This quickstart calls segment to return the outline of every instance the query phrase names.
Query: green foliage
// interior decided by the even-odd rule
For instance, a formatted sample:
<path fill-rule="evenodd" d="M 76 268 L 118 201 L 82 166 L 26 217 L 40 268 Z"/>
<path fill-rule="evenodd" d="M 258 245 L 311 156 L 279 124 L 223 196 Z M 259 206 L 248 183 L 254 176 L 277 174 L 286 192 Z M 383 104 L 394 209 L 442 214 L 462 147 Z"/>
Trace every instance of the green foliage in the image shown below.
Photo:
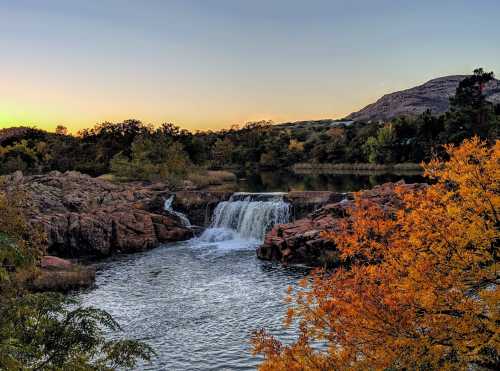
<path fill-rule="evenodd" d="M 121 152 L 114 156 L 111 162 L 111 170 L 113 174 L 120 178 L 131 180 L 145 180 L 149 181 L 160 180 L 164 180 L 175 181 L 186 175 L 190 165 L 188 157 L 180 143 L 170 141 L 162 137 L 157 138 L 143 137 L 137 137 L 132 144 L 131 149 L 130 159 Z"/>
<path fill-rule="evenodd" d="M 29 293 L 19 298 L 11 298 L 5 301 L 0 308 L 0 369 L 15 370 L 109 370 L 122 367 L 131 368 L 136 364 L 136 359 L 150 360 L 153 352 L 149 346 L 130 340 L 109 340 L 104 337 L 104 331 L 116 331 L 120 329 L 118 324 L 107 312 L 93 308 L 74 307 L 77 303 L 58 294 L 33 294 Z"/>
<path fill-rule="evenodd" d="M 395 130 L 393 126 L 389 124 L 380 128 L 377 133 L 377 137 L 369 137 L 365 144 L 365 150 L 367 153 L 369 163 L 390 163 L 394 162 L 393 149 L 396 139 L 396 134 Z"/>
<path fill-rule="evenodd" d="M 149 361 L 154 352 L 148 345 L 132 340 L 110 340 L 104 336 L 105 331 L 119 331 L 119 326 L 108 313 L 98 309 L 81 307 L 73 300 L 55 293 L 32 293 L 27 291 L 27 284 L 35 278 L 39 260 L 44 251 L 44 237 L 42 233 L 25 222 L 21 209 L 24 198 L 22 194 L 14 195 L 8 198 L 0 192 L 0 370 L 110 370 L 118 368 L 131 368 L 135 366 L 138 359 Z"/>
<path fill-rule="evenodd" d="M 274 125 L 269 121 L 250 122 L 240 128 L 236 126 L 226 130 L 190 133 L 170 123 L 165 123 L 156 128 L 136 120 L 128 120 L 116 123 L 106 122 L 80 132 L 75 136 L 68 135 L 64 127 L 58 127 L 55 134 L 33 129 L 14 128 L 22 133 L 4 141 L 0 134 L 0 174 L 21 170 L 28 173 L 38 173 L 53 170 L 74 170 L 97 176 L 113 172 L 122 174 L 124 178 L 149 180 L 182 176 L 182 171 L 175 170 L 176 165 L 163 166 L 165 156 L 177 155 L 176 163 L 186 164 L 180 157 L 197 166 L 218 168 L 231 167 L 251 167 L 282 168 L 301 162 L 332 163 L 392 163 L 429 161 L 433 154 L 443 153 L 443 143 L 457 143 L 474 135 L 491 141 L 498 137 L 500 121 L 500 105 L 494 106 L 485 99 L 483 92 L 485 86 L 493 77 L 493 73 L 478 69 L 460 83 L 455 96 L 450 99 L 450 111 L 440 116 L 433 116 L 429 111 L 412 118 L 401 117 L 386 123 L 363 122 L 349 124 L 326 122 L 283 125 Z M 173 147 L 167 155 L 163 148 L 156 150 L 150 146 Z"/>

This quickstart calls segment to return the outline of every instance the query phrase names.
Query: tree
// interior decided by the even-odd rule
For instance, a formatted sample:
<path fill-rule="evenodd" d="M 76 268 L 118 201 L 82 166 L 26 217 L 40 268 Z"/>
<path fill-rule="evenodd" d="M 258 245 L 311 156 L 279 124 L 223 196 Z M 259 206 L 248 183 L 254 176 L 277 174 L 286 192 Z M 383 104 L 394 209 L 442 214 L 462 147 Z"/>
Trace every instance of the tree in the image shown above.
<path fill-rule="evenodd" d="M 58 125 L 55 130 L 55 133 L 58 135 L 68 135 L 68 130 L 65 126 L 61 125 Z"/>
<path fill-rule="evenodd" d="M 493 139 L 498 123 L 496 119 L 493 105 L 487 101 L 484 93 L 485 85 L 494 78 L 494 72 L 485 72 L 482 68 L 474 69 L 473 75 L 469 76 L 462 80 L 456 90 L 455 96 L 450 98 L 450 103 L 451 109 L 447 116 L 446 125 L 446 136 L 450 138 L 454 143 L 477 134 L 482 138 L 486 138 L 490 135 Z"/>
<path fill-rule="evenodd" d="M 0 370 L 109 370 L 117 368 L 131 368 L 135 366 L 137 359 L 149 360 L 153 353 L 152 349 L 143 343 L 131 340 L 111 340 L 104 337 L 105 330 L 118 330 L 119 326 L 107 312 L 89 307 L 79 307 L 75 301 L 55 293 L 31 293 L 26 289 L 38 270 L 39 259 L 44 251 L 45 237 L 42 232 L 27 224 L 21 211 L 25 197 L 21 194 L 7 197 L 0 192 Z"/>
<path fill-rule="evenodd" d="M 230 139 L 226 137 L 223 140 L 219 139 L 215 142 L 212 148 L 212 157 L 214 162 L 216 166 L 221 166 L 221 167 L 230 165 L 232 162 L 232 154 L 234 150 L 234 146 Z"/>
<path fill-rule="evenodd" d="M 486 100 L 484 94 L 485 85 L 489 82 L 494 79 L 494 72 L 485 72 L 482 67 L 474 70 L 472 75 L 467 77 L 460 82 L 456 90 L 455 96 L 450 98 L 450 103 L 453 108 L 469 107 L 479 108 L 486 104 Z"/>
<path fill-rule="evenodd" d="M 498 260 L 500 189 L 500 140 L 490 147 L 476 137 L 463 143 L 460 147 L 445 146 L 450 159 L 448 163 L 435 159 L 425 166 L 427 176 L 437 182 L 418 192 L 400 192 L 401 207 L 396 210 L 383 209 L 370 202 L 359 199 L 338 232 L 323 234 L 336 243 L 345 266 L 334 272 L 317 271 L 302 282 L 302 289 L 289 299 L 295 302 L 288 312 L 288 320 L 298 319 L 300 323 L 299 339 L 290 345 L 285 345 L 264 331 L 257 332 L 253 339 L 255 351 L 266 356 L 260 370 L 398 369 L 457 370 L 478 366 L 488 369 L 497 369 L 500 362 L 500 317 L 498 276 Z M 315 347 L 318 342 L 326 346 Z"/>
<path fill-rule="evenodd" d="M 392 124 L 387 124 L 380 128 L 379 129 L 376 137 L 369 137 L 366 142 L 364 147 L 368 155 L 369 162 L 374 163 L 389 163 L 394 162 L 394 147 L 396 138 L 396 134 L 394 128 Z"/>
<path fill-rule="evenodd" d="M 122 153 L 115 155 L 111 162 L 111 169 L 112 173 L 121 178 L 132 180 L 146 180 L 150 181 L 159 180 L 168 180 L 174 182 L 186 174 L 191 164 L 181 144 L 177 142 L 173 142 L 164 136 L 157 137 L 139 137 L 132 143 L 131 150 L 131 158 L 129 158 Z"/>

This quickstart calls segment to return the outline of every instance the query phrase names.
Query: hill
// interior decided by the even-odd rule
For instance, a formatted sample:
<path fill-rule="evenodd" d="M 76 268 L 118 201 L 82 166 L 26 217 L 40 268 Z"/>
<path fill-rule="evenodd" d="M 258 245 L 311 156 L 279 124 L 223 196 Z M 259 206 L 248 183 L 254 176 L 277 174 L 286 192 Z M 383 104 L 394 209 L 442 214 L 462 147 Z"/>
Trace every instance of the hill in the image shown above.
<path fill-rule="evenodd" d="M 455 94 L 456 89 L 461 81 L 468 76 L 464 75 L 452 75 L 433 79 L 419 86 L 385 95 L 375 102 L 365 107 L 359 111 L 352 113 L 346 117 L 346 120 L 362 121 L 370 121 L 389 120 L 399 116 L 415 116 L 429 110 L 434 114 L 441 114 L 449 110 L 449 98 Z M 485 94 L 488 101 L 496 104 L 500 103 L 500 80 L 492 80 L 486 87 Z"/>

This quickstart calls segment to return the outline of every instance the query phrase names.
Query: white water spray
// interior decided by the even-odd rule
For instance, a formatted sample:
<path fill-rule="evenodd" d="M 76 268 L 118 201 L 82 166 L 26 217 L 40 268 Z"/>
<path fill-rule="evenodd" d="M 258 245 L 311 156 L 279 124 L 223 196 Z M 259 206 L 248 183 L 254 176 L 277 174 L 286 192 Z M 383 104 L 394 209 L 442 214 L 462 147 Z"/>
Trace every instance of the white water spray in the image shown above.
<path fill-rule="evenodd" d="M 249 240 L 263 241 L 266 232 L 270 230 L 275 224 L 281 224 L 289 222 L 290 212 L 289 204 L 284 201 L 283 197 L 284 193 L 234 193 L 228 201 L 220 202 L 215 209 L 213 213 L 213 219 L 211 225 L 202 235 L 199 239 L 211 242 L 215 242 L 235 239 L 239 238 Z"/>
<path fill-rule="evenodd" d="M 191 224 L 188 218 L 184 214 L 180 212 L 174 211 L 172 205 L 174 200 L 174 196 L 173 195 L 169 197 L 169 198 L 165 200 L 164 205 L 164 210 L 169 212 L 169 213 L 173 214 L 178 217 L 181 222 L 182 225 L 186 227 L 190 227 L 192 225 Z"/>

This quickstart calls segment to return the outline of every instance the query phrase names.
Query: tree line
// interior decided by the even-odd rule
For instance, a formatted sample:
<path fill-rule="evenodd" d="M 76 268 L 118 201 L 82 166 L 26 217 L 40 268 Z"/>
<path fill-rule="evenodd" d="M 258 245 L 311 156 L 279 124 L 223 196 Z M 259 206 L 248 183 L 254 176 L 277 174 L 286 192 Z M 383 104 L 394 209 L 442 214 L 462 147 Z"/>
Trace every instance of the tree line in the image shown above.
<path fill-rule="evenodd" d="M 127 179 L 182 178 L 190 168 L 255 168 L 276 169 L 303 162 L 324 163 L 375 163 L 379 164 L 414 163 L 430 160 L 434 154 L 444 154 L 443 145 L 449 143 L 458 143 L 475 135 L 491 141 L 497 138 L 500 119 L 500 104 L 495 105 L 487 101 L 483 93 L 484 85 L 494 78 L 494 73 L 476 69 L 473 74 L 462 81 L 450 101 L 450 111 L 437 117 L 427 111 L 416 117 L 402 117 L 386 122 L 373 122 L 335 123 L 331 125 L 273 125 L 271 121 L 250 122 L 241 127 L 235 126 L 229 129 L 193 133 L 169 123 L 154 127 L 137 120 L 128 120 L 117 123 L 106 122 L 69 136 L 65 127 L 59 126 L 54 134 L 33 128 L 22 130 L 23 134 L 0 140 L 0 175 L 19 170 L 29 173 L 74 170 L 96 176 L 112 173 Z"/>

